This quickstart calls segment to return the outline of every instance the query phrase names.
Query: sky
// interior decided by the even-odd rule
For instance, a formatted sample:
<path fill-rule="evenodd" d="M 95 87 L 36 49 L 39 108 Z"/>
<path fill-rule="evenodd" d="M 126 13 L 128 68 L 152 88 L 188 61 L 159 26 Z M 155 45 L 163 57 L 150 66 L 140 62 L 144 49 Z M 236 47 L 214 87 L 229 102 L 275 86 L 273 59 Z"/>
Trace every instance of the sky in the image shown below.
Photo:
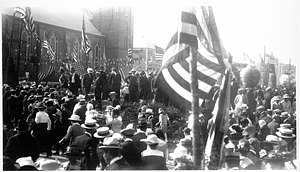
<path fill-rule="evenodd" d="M 263 58 L 264 51 L 268 54 L 272 54 L 285 64 L 289 64 L 290 58 L 292 64 L 295 64 L 298 51 L 298 29 L 299 15 L 297 12 L 299 4 L 297 0 L 279 1 L 278 0 L 272 1 L 265 0 L 261 1 L 226 1 L 226 3 L 216 3 L 212 5 L 220 36 L 224 45 L 225 49 L 233 55 L 233 60 L 239 62 L 243 59 L 243 53 L 245 53 L 251 57 L 255 62 L 260 62 L 259 52 Z M 174 6 L 172 7 L 165 5 L 157 6 L 154 9 L 148 6 L 141 6 L 135 7 L 134 11 L 135 25 L 134 29 L 135 35 L 142 35 L 150 40 L 156 45 L 165 49 L 171 37 L 175 32 L 177 24 L 177 18 L 181 8 L 181 6 Z"/>

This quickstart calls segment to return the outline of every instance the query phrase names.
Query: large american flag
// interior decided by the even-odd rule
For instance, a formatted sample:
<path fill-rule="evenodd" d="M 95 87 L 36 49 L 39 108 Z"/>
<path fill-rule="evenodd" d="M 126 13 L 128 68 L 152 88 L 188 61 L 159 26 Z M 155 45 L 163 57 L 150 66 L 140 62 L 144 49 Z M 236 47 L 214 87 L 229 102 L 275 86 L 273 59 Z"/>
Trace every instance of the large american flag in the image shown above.
<path fill-rule="evenodd" d="M 166 49 L 163 60 L 161 69 L 156 78 L 156 86 L 157 86 L 168 94 L 169 98 L 176 101 L 187 109 L 191 109 L 192 96 L 191 92 L 190 61 L 191 57 L 190 50 L 191 46 L 197 50 L 197 68 L 199 104 L 201 107 L 201 105 L 211 89 L 216 83 L 219 78 L 224 72 L 226 68 L 223 61 L 221 44 L 219 39 L 215 22 L 210 20 L 214 19 L 211 13 L 212 11 L 211 7 L 209 7 L 210 14 L 205 6 L 198 8 L 190 8 L 181 12 L 181 14 L 177 31 L 171 39 Z"/>
<path fill-rule="evenodd" d="M 22 16 L 20 17 L 23 22 L 24 22 L 26 30 L 38 41 L 40 41 L 38 34 L 36 32 L 35 26 L 33 22 L 33 15 L 32 15 L 30 7 L 16 7 L 15 9 L 15 13 L 19 14 Z"/>
<path fill-rule="evenodd" d="M 85 21 L 84 20 L 84 16 L 83 14 L 82 29 L 82 50 L 84 53 L 88 53 L 90 51 L 91 47 L 91 45 L 86 33 Z"/>

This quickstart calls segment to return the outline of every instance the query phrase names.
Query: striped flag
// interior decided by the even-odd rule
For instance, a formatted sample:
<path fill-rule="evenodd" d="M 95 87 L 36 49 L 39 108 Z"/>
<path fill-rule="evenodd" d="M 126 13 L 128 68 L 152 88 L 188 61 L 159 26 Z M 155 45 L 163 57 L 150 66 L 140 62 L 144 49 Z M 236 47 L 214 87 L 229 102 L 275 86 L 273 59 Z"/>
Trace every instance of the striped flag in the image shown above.
<path fill-rule="evenodd" d="M 37 40 L 40 41 L 38 34 L 36 32 L 35 26 L 33 22 L 33 18 L 30 7 L 24 7 L 26 8 L 20 7 L 16 7 L 15 10 L 15 12 L 21 15 L 21 19 L 22 19 L 25 25 L 26 30 Z"/>
<path fill-rule="evenodd" d="M 128 57 L 131 58 L 132 56 L 132 49 L 130 47 L 128 50 Z"/>
<path fill-rule="evenodd" d="M 43 47 L 43 48 L 47 49 L 47 54 L 50 55 L 50 61 L 54 61 L 55 59 L 55 53 L 52 49 L 49 42 L 50 41 L 44 40 L 42 45 Z"/>
<path fill-rule="evenodd" d="M 40 82 L 47 78 L 47 77 L 51 75 L 51 73 L 55 70 L 55 66 L 51 65 L 41 64 L 39 67 L 38 78 L 38 82 Z"/>
<path fill-rule="evenodd" d="M 121 76 L 121 82 L 123 86 L 125 83 L 125 76 L 124 72 L 122 68 L 119 68 L 119 72 Z"/>
<path fill-rule="evenodd" d="M 197 50 L 197 67 L 199 106 L 201 105 L 211 89 L 216 83 L 219 78 L 224 72 L 226 68 L 221 55 L 221 45 L 216 43 L 221 39 L 215 37 L 218 36 L 217 31 L 216 27 L 211 20 L 213 19 L 210 15 L 213 10 L 209 10 L 210 13 L 207 12 L 206 7 L 202 7 L 198 10 L 194 9 L 185 11 L 182 11 L 177 31 L 171 39 L 167 47 L 163 60 L 161 69 L 156 78 L 155 85 L 166 92 L 170 99 L 177 101 L 177 103 L 182 105 L 187 109 L 191 109 L 192 97 L 190 85 L 191 84 L 190 69 L 190 60 L 191 58 L 190 51 L 191 46 Z"/>
<path fill-rule="evenodd" d="M 90 51 L 91 47 L 91 45 L 86 33 L 85 23 L 84 19 L 84 15 L 83 14 L 82 29 L 82 50 L 84 53 L 88 53 Z"/>
<path fill-rule="evenodd" d="M 79 62 L 80 60 L 78 57 L 77 49 L 76 44 L 73 46 L 73 50 L 71 54 L 72 57 L 75 62 Z"/>
<path fill-rule="evenodd" d="M 206 164 L 208 164 L 208 169 L 215 170 L 217 170 L 221 168 L 221 161 L 223 157 L 223 151 L 224 145 L 223 147 L 224 136 L 226 135 L 228 128 L 228 122 L 229 118 L 228 116 L 229 112 L 230 100 L 230 83 L 232 74 L 231 70 L 226 70 L 226 75 L 222 78 L 222 82 L 220 92 L 213 111 L 212 124 L 209 129 L 207 141 L 205 151 L 205 156 L 207 161 Z"/>
<path fill-rule="evenodd" d="M 155 46 L 155 60 L 161 60 L 162 61 L 164 54 L 164 50 L 161 48 L 157 46 Z"/>

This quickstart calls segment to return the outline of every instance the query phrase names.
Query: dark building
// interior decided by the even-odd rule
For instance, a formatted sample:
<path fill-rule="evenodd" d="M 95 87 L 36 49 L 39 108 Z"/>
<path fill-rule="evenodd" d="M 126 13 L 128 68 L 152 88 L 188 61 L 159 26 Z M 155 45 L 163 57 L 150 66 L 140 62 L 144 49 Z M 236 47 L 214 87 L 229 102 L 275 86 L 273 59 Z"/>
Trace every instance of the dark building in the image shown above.
<path fill-rule="evenodd" d="M 108 71 L 113 66 L 119 68 L 125 65 L 128 47 L 132 47 L 133 27 L 133 17 L 131 7 L 100 7 L 92 10 L 68 7 L 58 8 L 32 7 L 31 12 L 35 29 L 40 39 L 40 43 L 26 30 L 20 19 L 20 14 L 16 14 L 13 19 L 14 8 L 8 8 L 2 9 L 2 35 L 3 39 L 2 44 L 3 75 L 4 83 L 7 83 L 6 77 L 11 66 L 8 57 L 11 57 L 15 69 L 20 80 L 25 78 L 25 72 L 29 72 L 30 77 L 32 81 L 36 81 L 39 73 L 43 73 L 48 76 L 42 80 L 56 82 L 59 75 L 57 71 L 62 66 L 68 69 L 68 64 L 72 63 L 74 53 L 80 61 L 84 71 L 89 67 L 98 69 L 100 65 L 104 65 Z M 82 33 L 83 15 L 87 35 L 91 44 L 91 49 L 87 55 L 81 51 L 82 45 Z M 53 62 L 50 60 L 47 49 L 43 48 L 43 40 L 48 40 L 52 49 L 55 54 Z M 52 69 L 54 71 L 49 73 Z"/>

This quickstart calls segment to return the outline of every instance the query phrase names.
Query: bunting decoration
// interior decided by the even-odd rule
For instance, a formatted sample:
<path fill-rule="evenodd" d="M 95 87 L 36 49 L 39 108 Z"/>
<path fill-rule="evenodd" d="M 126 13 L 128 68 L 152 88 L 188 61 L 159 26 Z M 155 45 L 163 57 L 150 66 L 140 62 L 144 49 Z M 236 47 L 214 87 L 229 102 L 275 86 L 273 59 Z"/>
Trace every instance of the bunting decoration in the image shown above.
<path fill-rule="evenodd" d="M 47 53 L 50 57 L 50 61 L 54 62 L 55 58 L 55 53 L 52 49 L 48 40 L 44 40 L 42 45 L 43 47 L 43 48 L 47 49 Z"/>

